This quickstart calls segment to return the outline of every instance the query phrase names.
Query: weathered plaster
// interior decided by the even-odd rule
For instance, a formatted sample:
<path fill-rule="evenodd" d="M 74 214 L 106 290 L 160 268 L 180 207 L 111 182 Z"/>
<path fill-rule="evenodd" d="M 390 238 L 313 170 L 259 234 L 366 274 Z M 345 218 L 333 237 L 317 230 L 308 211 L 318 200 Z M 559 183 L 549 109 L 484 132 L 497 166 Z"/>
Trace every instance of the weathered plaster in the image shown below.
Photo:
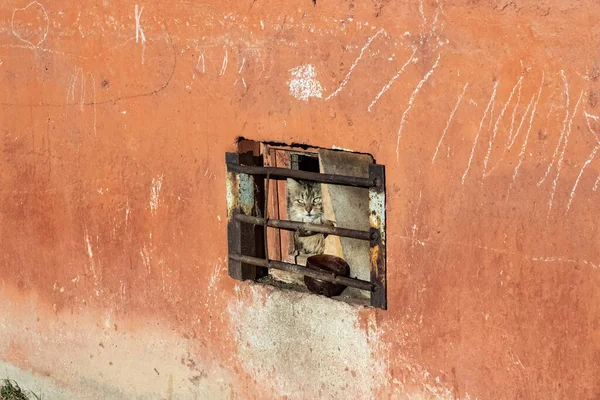
<path fill-rule="evenodd" d="M 599 397 L 600 253 L 597 217 L 600 142 L 598 6 L 594 1 L 333 1 L 238 1 L 121 3 L 11 0 L 0 5 L 0 361 L 40 378 L 40 384 L 93 397 L 185 398 L 189 396 L 258 399 L 303 396 L 298 390 L 327 397 L 347 385 L 349 396 L 357 398 L 595 398 Z M 387 194 L 388 311 L 358 310 L 344 304 L 231 280 L 227 277 L 225 152 L 234 151 L 238 136 L 260 141 L 295 142 L 372 154 L 386 168 Z M 330 356 L 320 359 L 299 350 L 310 338 L 318 338 L 313 351 Z M 304 356 L 305 366 L 294 369 L 284 359 Z M 335 353 L 336 334 L 351 345 Z M 180 362 L 189 353 L 200 373 Z M 291 341 L 296 329 L 304 334 L 298 343 Z M 325 381 L 326 376 L 341 376 L 344 382 Z M 310 386 L 309 377 L 326 386 Z M 259 371 L 272 379 L 258 380 Z"/>

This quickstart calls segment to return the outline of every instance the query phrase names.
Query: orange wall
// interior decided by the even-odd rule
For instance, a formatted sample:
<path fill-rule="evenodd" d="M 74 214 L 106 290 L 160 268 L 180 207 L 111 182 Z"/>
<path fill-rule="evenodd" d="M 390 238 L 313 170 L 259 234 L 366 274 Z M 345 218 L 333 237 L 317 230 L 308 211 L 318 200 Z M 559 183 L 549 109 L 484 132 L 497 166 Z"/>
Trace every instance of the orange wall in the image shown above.
<path fill-rule="evenodd" d="M 594 1 L 326 1 L 211 1 L 88 2 L 7 0 L 0 7 L 0 374 L 33 378 L 43 391 L 67 398 L 330 398 L 351 397 L 472 399 L 555 398 L 590 399 L 600 397 L 600 256 L 598 220 L 600 173 L 599 11 Z M 361 309 L 330 300 L 231 280 L 227 275 L 226 218 L 224 153 L 233 150 L 239 135 L 255 140 L 298 142 L 370 153 L 386 166 L 388 199 L 388 311 Z"/>

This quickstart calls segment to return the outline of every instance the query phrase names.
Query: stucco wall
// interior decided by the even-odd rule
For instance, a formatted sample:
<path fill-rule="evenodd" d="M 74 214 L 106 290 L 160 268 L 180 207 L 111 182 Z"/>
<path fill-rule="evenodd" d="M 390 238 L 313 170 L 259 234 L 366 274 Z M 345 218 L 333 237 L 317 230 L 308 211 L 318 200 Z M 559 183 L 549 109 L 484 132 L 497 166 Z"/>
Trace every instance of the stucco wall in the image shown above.
<path fill-rule="evenodd" d="M 34 383 L 54 398 L 291 398 L 369 398 L 590 399 L 600 397 L 600 255 L 598 221 L 600 174 L 599 10 L 594 1 L 382 1 L 207 1 L 89 2 L 6 0 L 0 6 L 0 373 Z M 233 151 L 237 137 L 340 148 L 373 154 L 387 170 L 388 311 L 358 308 L 330 300 L 232 280 L 227 275 L 226 220 L 224 152 Z"/>

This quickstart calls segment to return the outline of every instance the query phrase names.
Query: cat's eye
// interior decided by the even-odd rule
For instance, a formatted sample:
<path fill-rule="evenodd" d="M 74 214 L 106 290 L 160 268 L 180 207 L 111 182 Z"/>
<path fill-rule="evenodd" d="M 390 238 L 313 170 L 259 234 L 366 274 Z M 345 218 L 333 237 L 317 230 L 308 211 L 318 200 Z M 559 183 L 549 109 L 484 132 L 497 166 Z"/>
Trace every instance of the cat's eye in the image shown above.
<path fill-rule="evenodd" d="M 301 200 L 296 200 L 296 201 L 298 204 L 303 205 L 305 204 L 305 201 L 300 199 Z"/>
<path fill-rule="evenodd" d="M 321 200 L 322 202 L 321 198 L 317 198 L 313 199 L 313 202 L 312 202 L 314 205 L 321 204 Z"/>

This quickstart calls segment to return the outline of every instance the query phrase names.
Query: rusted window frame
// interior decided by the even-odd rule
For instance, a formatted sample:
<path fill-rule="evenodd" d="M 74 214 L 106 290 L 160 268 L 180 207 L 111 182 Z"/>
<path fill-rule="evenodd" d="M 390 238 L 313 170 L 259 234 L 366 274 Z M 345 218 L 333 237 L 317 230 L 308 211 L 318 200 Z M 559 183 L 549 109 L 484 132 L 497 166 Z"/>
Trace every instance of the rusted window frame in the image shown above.
<path fill-rule="evenodd" d="M 366 178 L 310 172 L 278 167 L 264 167 L 262 158 L 248 152 L 243 154 L 233 153 L 226 153 L 227 183 L 229 275 L 236 280 L 257 279 L 266 275 L 266 269 L 271 268 L 297 273 L 330 282 L 369 291 L 371 306 L 382 309 L 387 309 L 387 297 L 385 223 L 386 202 L 385 193 L 385 166 L 377 164 L 369 164 L 369 176 Z M 364 231 L 274 219 L 270 219 L 265 215 L 266 205 L 268 197 L 268 188 L 270 179 L 283 180 L 289 178 L 293 178 L 331 184 L 369 188 L 369 213 L 370 231 Z M 317 232 L 369 241 L 370 245 L 370 281 L 337 276 L 330 273 L 311 270 L 301 265 L 269 259 L 268 255 L 266 227 L 288 230 L 304 229 Z"/>

